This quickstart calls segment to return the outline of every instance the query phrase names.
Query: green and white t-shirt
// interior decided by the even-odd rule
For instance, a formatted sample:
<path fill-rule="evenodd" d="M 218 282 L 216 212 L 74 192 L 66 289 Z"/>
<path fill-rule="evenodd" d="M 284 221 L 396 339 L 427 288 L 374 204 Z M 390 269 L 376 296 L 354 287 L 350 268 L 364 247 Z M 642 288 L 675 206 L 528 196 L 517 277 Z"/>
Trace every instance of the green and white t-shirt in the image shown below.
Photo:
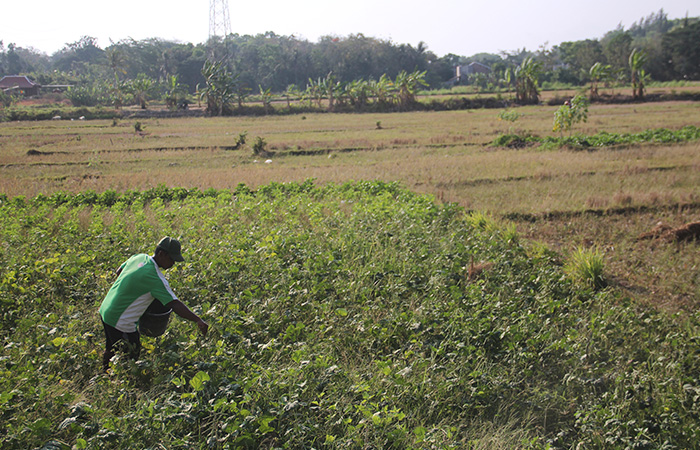
<path fill-rule="evenodd" d="M 157 299 L 165 305 L 177 299 L 160 269 L 153 258 L 146 254 L 137 254 L 128 259 L 122 266 L 121 272 L 117 279 L 108 292 L 100 307 L 99 312 L 104 322 L 123 332 L 136 332 L 138 321 L 153 300 Z"/>

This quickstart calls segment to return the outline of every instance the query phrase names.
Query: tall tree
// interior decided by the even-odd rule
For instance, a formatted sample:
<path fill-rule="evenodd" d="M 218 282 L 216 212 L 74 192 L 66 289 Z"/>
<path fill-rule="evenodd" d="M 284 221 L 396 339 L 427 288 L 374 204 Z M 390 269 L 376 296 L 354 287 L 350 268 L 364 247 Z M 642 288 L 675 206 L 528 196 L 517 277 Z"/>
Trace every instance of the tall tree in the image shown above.
<path fill-rule="evenodd" d="M 559 51 L 561 56 L 562 62 L 568 65 L 571 71 L 579 77 L 579 81 L 584 81 L 590 67 L 597 62 L 607 63 L 606 59 L 604 55 L 599 41 L 587 39 L 582 41 L 564 42 L 556 47 Z"/>
<path fill-rule="evenodd" d="M 21 57 L 21 48 L 10 42 L 5 57 L 5 69 L 7 74 L 10 75 L 25 74 L 32 71 L 33 67 Z"/>
<path fill-rule="evenodd" d="M 687 22 L 666 34 L 663 39 L 663 46 L 664 52 L 668 57 L 667 68 L 674 78 L 692 80 L 700 80 L 700 44 L 700 21 L 696 21 L 692 23 Z"/>
<path fill-rule="evenodd" d="M 98 66 L 105 63 L 105 51 L 98 47 L 96 38 L 88 36 L 83 36 L 80 40 L 66 45 L 62 50 L 53 55 L 53 68 L 60 71 L 69 72 L 81 71 L 82 73 L 90 72 L 89 66 Z"/>
<path fill-rule="evenodd" d="M 617 30 L 606 34 L 604 38 L 601 41 L 602 51 L 606 62 L 611 66 L 613 70 L 622 70 L 626 68 L 628 64 L 628 58 L 631 50 L 632 38 L 630 34 L 619 27 Z"/>

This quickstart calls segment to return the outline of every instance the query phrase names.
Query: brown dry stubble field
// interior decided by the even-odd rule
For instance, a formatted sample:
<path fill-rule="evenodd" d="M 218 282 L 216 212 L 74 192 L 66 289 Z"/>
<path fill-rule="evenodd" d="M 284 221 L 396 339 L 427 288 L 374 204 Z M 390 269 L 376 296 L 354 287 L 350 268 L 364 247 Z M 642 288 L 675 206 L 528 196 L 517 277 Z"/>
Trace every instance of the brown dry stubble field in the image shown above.
<path fill-rule="evenodd" d="M 398 181 L 413 191 L 432 194 L 438 201 L 455 202 L 469 209 L 485 211 L 505 222 L 514 223 L 524 237 L 550 246 L 564 256 L 578 247 L 597 248 L 604 254 L 609 283 L 625 296 L 671 311 L 694 311 L 700 304 L 700 254 L 697 242 L 678 245 L 655 241 L 636 242 L 636 237 L 661 222 L 674 226 L 700 220 L 700 142 L 671 145 L 652 144 L 587 151 L 496 148 L 488 144 L 500 133 L 513 132 L 550 136 L 555 106 L 518 107 L 522 117 L 514 123 L 498 121 L 498 110 L 380 114 L 317 114 L 265 117 L 161 119 L 140 119 L 143 131 L 135 132 L 135 120 L 0 123 L 0 192 L 10 196 L 33 196 L 39 193 L 143 189 L 163 184 L 172 187 L 233 188 L 242 182 L 252 188 L 272 182 L 303 181 L 313 177 L 317 184 L 364 180 Z M 689 102 L 657 103 L 591 106 L 587 123 L 579 124 L 574 131 L 590 135 L 599 131 L 630 133 L 661 127 L 672 129 L 700 124 L 700 104 Z M 253 155 L 252 146 L 258 137 L 264 139 L 266 154 Z M 245 132 L 247 144 L 233 151 L 240 134 Z"/>

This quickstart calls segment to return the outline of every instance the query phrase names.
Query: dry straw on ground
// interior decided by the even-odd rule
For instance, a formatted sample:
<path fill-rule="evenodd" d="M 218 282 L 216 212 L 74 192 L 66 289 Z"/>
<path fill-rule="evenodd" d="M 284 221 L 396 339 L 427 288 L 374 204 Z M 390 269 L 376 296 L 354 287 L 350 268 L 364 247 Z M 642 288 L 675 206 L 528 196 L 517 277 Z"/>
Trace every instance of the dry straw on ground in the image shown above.
<path fill-rule="evenodd" d="M 637 237 L 638 241 L 642 240 L 659 239 L 674 242 L 688 241 L 700 239 L 700 221 L 698 222 L 687 223 L 679 227 L 675 228 L 660 222 L 650 231 L 642 234 Z"/>

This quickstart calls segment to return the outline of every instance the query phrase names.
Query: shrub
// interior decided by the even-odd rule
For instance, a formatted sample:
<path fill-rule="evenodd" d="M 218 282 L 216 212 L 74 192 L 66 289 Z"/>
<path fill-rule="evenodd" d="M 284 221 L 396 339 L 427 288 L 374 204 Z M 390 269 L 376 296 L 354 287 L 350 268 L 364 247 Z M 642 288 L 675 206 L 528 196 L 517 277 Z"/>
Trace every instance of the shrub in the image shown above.
<path fill-rule="evenodd" d="M 267 144 L 263 137 L 258 136 L 255 141 L 252 147 L 253 153 L 254 155 L 259 156 L 266 156 L 267 154 L 266 148 Z"/>
<path fill-rule="evenodd" d="M 554 122 L 553 131 L 555 132 L 559 131 L 563 135 L 564 130 L 565 131 L 571 132 L 574 125 L 580 122 L 586 122 L 588 118 L 588 112 L 589 102 L 583 95 L 577 95 L 572 99 L 564 103 L 554 114 Z"/>

